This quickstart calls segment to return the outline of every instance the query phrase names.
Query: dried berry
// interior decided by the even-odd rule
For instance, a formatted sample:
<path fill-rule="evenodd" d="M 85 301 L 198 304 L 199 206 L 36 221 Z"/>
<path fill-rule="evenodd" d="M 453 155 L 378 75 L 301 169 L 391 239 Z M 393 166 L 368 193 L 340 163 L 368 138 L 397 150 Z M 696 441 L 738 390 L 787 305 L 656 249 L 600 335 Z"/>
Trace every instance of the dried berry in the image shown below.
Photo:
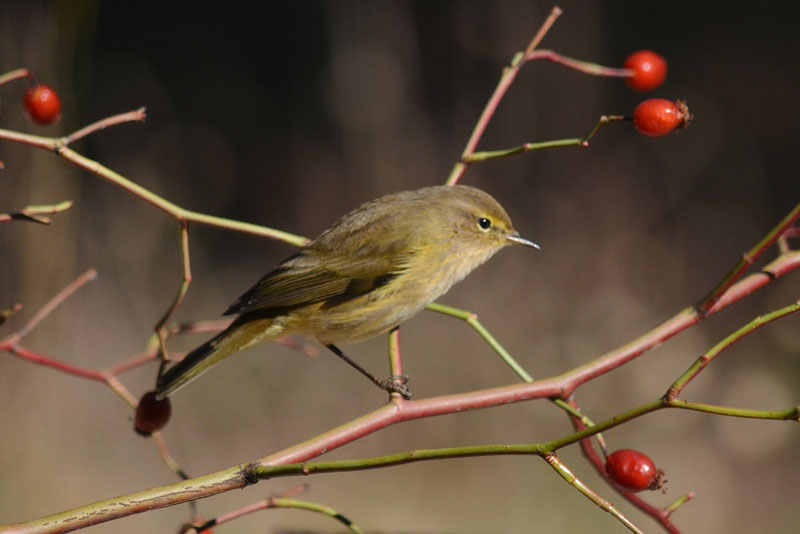
<path fill-rule="evenodd" d="M 134 421 L 135 423 L 134 429 L 140 434 L 146 436 L 165 427 L 171 416 L 171 404 L 169 398 L 158 400 L 154 391 L 151 391 L 144 394 L 140 400 L 136 409 Z"/>

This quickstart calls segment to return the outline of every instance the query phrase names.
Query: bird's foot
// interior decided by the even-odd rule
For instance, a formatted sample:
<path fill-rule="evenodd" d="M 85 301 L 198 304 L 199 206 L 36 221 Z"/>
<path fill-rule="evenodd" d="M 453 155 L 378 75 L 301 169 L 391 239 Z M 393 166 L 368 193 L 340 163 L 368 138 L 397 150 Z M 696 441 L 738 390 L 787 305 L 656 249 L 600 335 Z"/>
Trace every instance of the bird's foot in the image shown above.
<path fill-rule="evenodd" d="M 407 386 L 409 378 L 408 375 L 393 375 L 388 378 L 376 380 L 376 383 L 380 388 L 390 393 L 396 393 L 402 396 L 406 400 L 411 400 L 412 394 Z"/>

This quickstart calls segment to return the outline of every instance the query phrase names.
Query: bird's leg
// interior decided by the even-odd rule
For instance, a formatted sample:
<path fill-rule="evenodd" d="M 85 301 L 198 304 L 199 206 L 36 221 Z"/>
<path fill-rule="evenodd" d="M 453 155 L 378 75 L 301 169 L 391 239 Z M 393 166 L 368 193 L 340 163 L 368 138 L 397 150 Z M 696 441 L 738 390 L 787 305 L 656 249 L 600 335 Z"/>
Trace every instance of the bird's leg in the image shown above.
<path fill-rule="evenodd" d="M 343 351 L 333 344 L 329 344 L 325 346 L 343 360 L 358 371 L 383 390 L 392 393 L 397 393 L 407 400 L 411 399 L 411 393 L 407 386 L 408 377 L 405 375 L 391 377 L 384 379 L 380 379 L 363 368 L 358 364 L 347 356 Z"/>

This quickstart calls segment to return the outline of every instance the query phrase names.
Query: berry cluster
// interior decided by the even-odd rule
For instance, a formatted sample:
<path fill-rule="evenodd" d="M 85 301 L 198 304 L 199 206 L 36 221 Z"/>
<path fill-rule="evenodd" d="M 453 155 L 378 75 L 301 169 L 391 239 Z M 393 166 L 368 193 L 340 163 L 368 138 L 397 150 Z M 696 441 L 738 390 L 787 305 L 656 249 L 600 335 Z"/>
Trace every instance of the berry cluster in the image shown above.
<path fill-rule="evenodd" d="M 682 100 L 672 101 L 660 98 L 647 99 L 638 105 L 633 114 L 633 121 L 636 128 L 641 134 L 650 137 L 660 137 L 687 126 L 691 118 L 688 108 Z M 661 55 L 649 50 L 640 50 L 628 56 L 624 63 L 624 68 L 632 71 L 631 75 L 625 79 L 626 84 L 632 89 L 639 91 L 650 91 L 658 87 L 665 81 L 667 72 L 667 63 Z"/>

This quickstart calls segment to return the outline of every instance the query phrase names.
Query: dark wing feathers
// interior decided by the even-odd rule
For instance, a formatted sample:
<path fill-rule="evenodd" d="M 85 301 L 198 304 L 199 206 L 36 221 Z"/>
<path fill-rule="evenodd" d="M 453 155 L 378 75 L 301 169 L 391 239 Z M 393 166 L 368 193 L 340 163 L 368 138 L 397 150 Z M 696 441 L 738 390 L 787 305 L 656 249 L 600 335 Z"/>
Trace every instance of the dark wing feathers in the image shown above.
<path fill-rule="evenodd" d="M 288 308 L 326 301 L 326 307 L 331 307 L 350 299 L 367 293 L 385 284 L 404 269 L 406 255 L 383 255 L 377 259 L 368 255 L 364 258 L 349 257 L 334 259 L 328 258 L 322 259 L 310 253 L 301 252 L 285 261 L 265 276 L 226 310 L 224 315 L 238 314 L 255 310 L 267 310 L 273 308 Z"/>
<path fill-rule="evenodd" d="M 339 294 L 326 299 L 322 307 L 323 310 L 332 308 L 354 298 L 368 293 L 387 284 L 391 280 L 396 277 L 399 273 L 390 273 L 367 279 L 352 279 L 345 291 Z"/>
<path fill-rule="evenodd" d="M 368 203 L 348 214 L 299 252 L 277 266 L 226 310 L 225 315 L 257 310 L 264 311 L 301 306 L 324 301 L 326 307 L 331 307 L 380 287 L 402 272 L 425 240 L 413 220 L 403 216 L 417 197 L 410 193 L 396 194 L 390 210 L 386 204 L 378 201 Z M 365 232 L 372 237 L 365 239 Z"/>

